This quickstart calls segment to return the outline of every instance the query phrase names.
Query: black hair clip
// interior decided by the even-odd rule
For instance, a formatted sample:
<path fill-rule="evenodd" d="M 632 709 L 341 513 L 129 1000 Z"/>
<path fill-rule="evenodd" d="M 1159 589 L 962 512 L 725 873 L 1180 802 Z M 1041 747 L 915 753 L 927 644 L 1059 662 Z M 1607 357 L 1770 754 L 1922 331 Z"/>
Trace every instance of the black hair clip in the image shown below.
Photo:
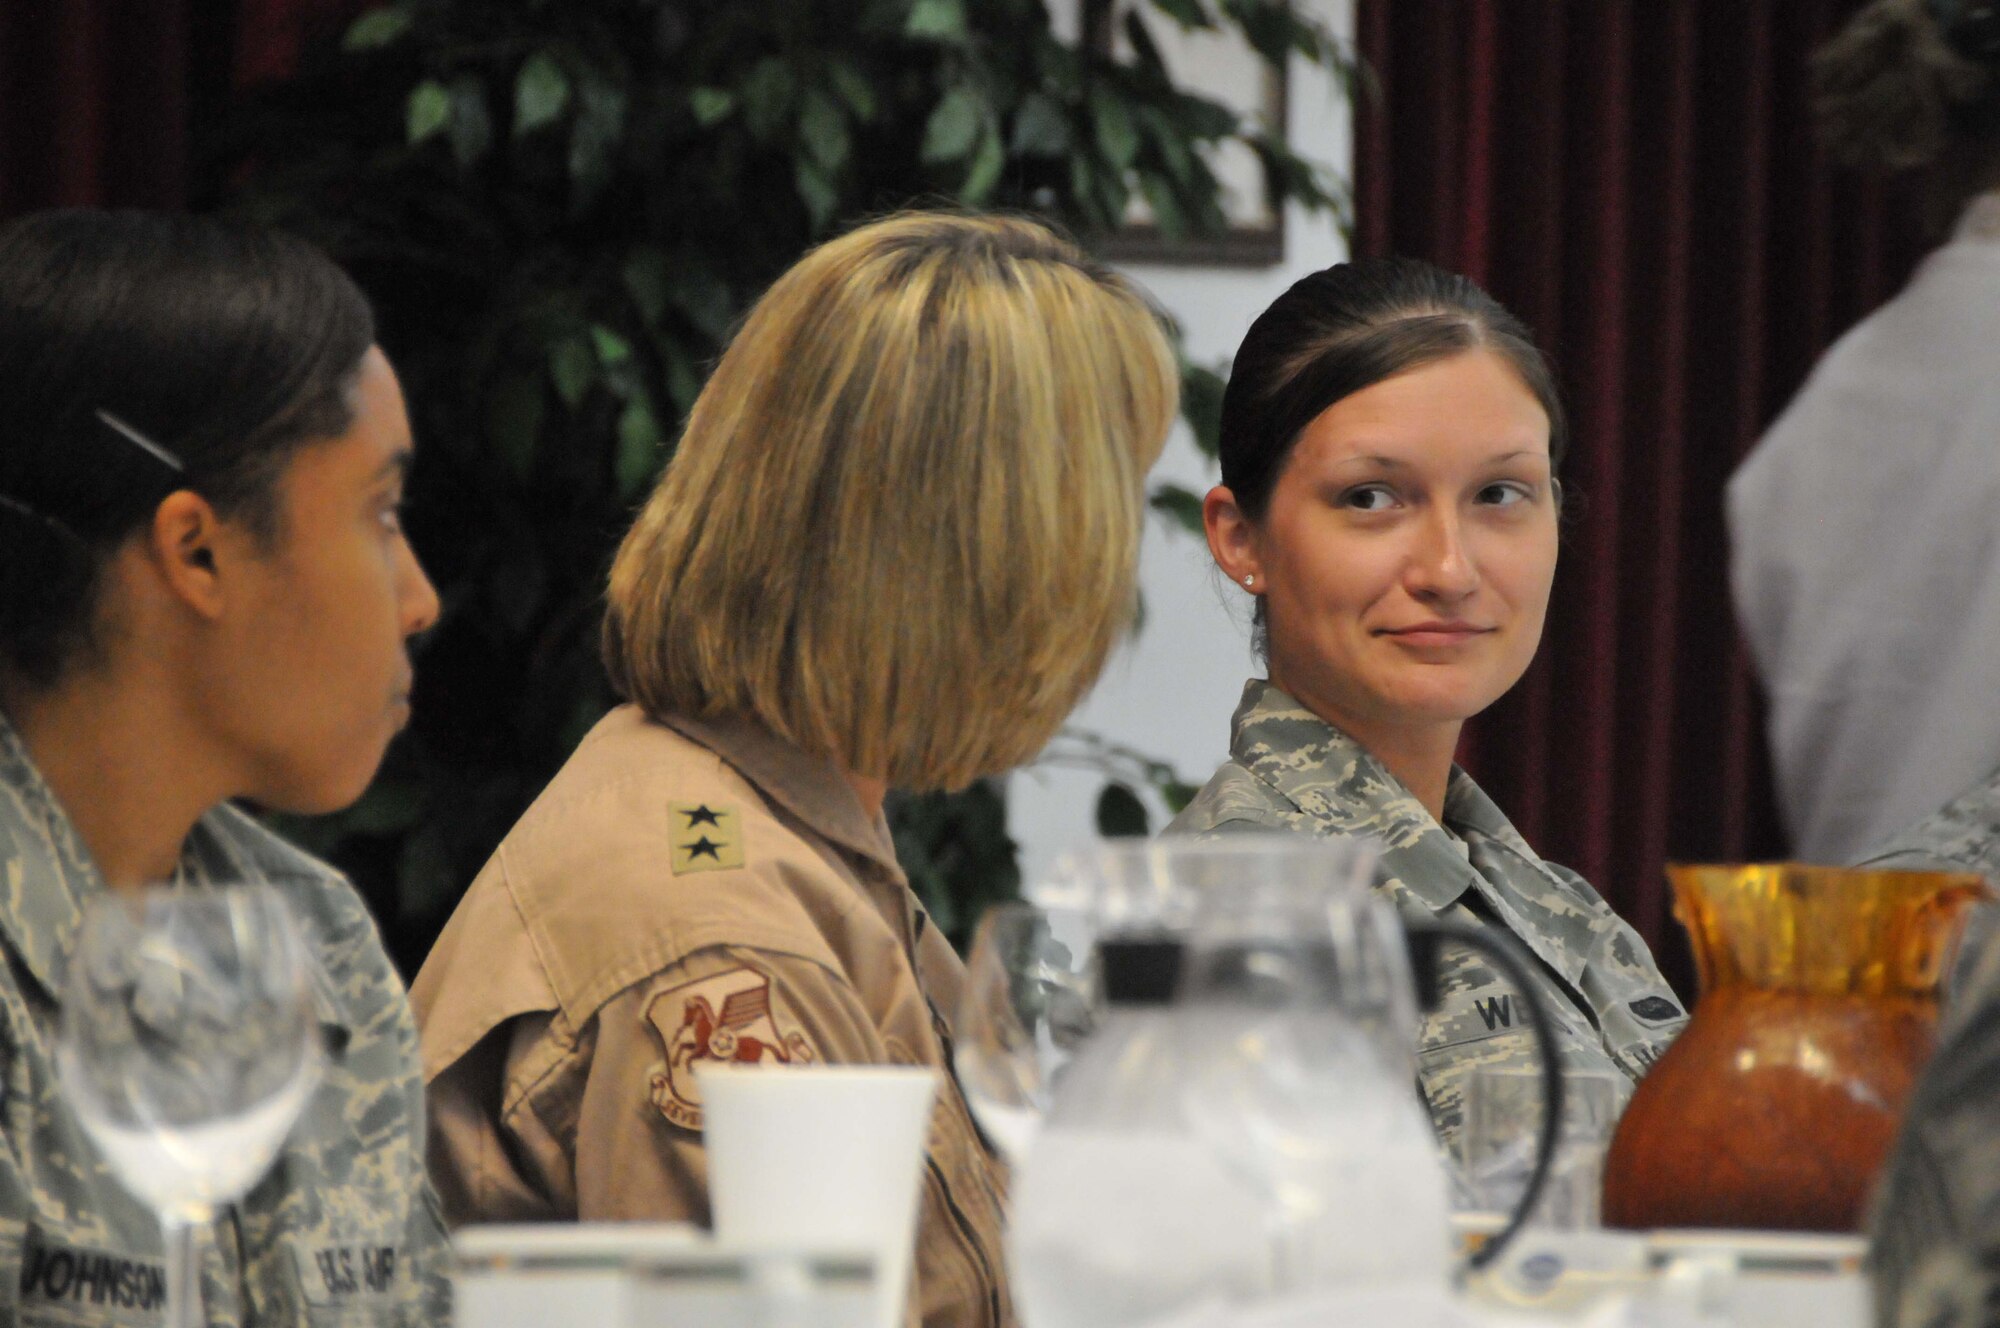
<path fill-rule="evenodd" d="M 95 413 L 99 421 L 116 434 L 142 450 L 177 474 L 185 472 L 185 465 L 180 458 L 107 410 L 100 408 Z"/>

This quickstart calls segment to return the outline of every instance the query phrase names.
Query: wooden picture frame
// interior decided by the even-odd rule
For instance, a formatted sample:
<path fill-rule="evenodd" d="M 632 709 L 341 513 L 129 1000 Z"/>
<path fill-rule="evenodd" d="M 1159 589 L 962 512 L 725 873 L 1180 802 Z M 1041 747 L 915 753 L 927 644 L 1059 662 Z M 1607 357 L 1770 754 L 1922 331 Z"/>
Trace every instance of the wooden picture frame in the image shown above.
<path fill-rule="evenodd" d="M 1282 263 L 1285 253 L 1285 208 L 1269 206 L 1262 163 L 1249 148 L 1234 144 L 1210 162 L 1227 191 L 1222 205 L 1231 225 L 1223 234 L 1174 237 L 1147 219 L 1143 201 L 1135 197 L 1128 222 L 1096 242 L 1104 257 L 1119 263 L 1242 268 L 1270 267 Z M 1282 135 L 1287 127 L 1288 95 L 1286 72 L 1273 67 L 1239 38 L 1205 33 L 1184 33 L 1172 22 L 1149 22 L 1148 27 L 1176 79 L 1199 83 L 1205 95 L 1264 121 Z M 1138 0 L 1104 0 L 1086 7 L 1086 42 L 1099 53 L 1122 58 L 1123 19 Z M 1200 61 L 1203 74 L 1192 80 L 1176 61 Z"/>

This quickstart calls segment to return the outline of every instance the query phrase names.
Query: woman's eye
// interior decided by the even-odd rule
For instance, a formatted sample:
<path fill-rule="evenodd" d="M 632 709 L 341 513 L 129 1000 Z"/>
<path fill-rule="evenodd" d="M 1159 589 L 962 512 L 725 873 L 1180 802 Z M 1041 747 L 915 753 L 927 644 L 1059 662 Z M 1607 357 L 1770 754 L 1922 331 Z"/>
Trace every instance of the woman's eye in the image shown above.
<path fill-rule="evenodd" d="M 1512 506 L 1529 500 L 1531 496 L 1527 486 L 1514 482 L 1492 483 L 1479 490 L 1477 501 L 1483 505 L 1502 507 Z"/>
<path fill-rule="evenodd" d="M 1394 505 L 1395 497 L 1392 491 L 1381 485 L 1363 485 L 1345 491 L 1340 498 L 1340 505 L 1350 509 L 1365 512 L 1384 511 Z"/>
<path fill-rule="evenodd" d="M 382 507 L 379 515 L 379 519 L 386 532 L 401 534 L 403 527 L 403 517 L 407 503 L 399 499 Z"/>

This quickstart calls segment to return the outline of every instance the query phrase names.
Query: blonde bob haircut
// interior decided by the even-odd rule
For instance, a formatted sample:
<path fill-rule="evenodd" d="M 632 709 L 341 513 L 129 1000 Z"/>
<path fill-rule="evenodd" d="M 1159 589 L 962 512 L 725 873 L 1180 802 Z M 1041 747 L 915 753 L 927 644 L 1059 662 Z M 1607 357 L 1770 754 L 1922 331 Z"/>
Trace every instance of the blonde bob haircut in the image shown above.
<path fill-rule="evenodd" d="M 610 576 L 604 655 L 615 686 L 653 715 L 748 715 L 805 750 L 901 788 L 952 788 L 1017 764 L 1039 751 L 1096 676 L 1135 609 L 1134 565 L 1144 511 L 1142 478 L 1159 454 L 1177 406 L 1178 369 L 1157 317 L 1133 287 L 1039 223 L 1010 217 L 908 213 L 870 223 L 807 254 L 756 303 L 699 396 L 676 454 L 619 549 Z"/>

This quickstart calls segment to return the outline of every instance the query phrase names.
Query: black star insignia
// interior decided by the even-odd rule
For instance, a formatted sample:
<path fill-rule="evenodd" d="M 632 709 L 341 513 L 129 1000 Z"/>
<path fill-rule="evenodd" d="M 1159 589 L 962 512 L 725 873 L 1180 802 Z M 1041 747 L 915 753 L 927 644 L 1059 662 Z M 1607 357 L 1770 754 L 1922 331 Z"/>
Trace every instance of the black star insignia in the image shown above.
<path fill-rule="evenodd" d="M 686 847 L 689 855 L 689 860 L 705 856 L 719 863 L 719 849 L 722 845 L 715 843 L 704 835 Z"/>
<path fill-rule="evenodd" d="M 690 824 L 689 828 L 704 824 L 719 827 L 719 813 L 708 808 L 704 805 L 699 805 L 694 810 L 681 813 L 689 818 Z"/>

